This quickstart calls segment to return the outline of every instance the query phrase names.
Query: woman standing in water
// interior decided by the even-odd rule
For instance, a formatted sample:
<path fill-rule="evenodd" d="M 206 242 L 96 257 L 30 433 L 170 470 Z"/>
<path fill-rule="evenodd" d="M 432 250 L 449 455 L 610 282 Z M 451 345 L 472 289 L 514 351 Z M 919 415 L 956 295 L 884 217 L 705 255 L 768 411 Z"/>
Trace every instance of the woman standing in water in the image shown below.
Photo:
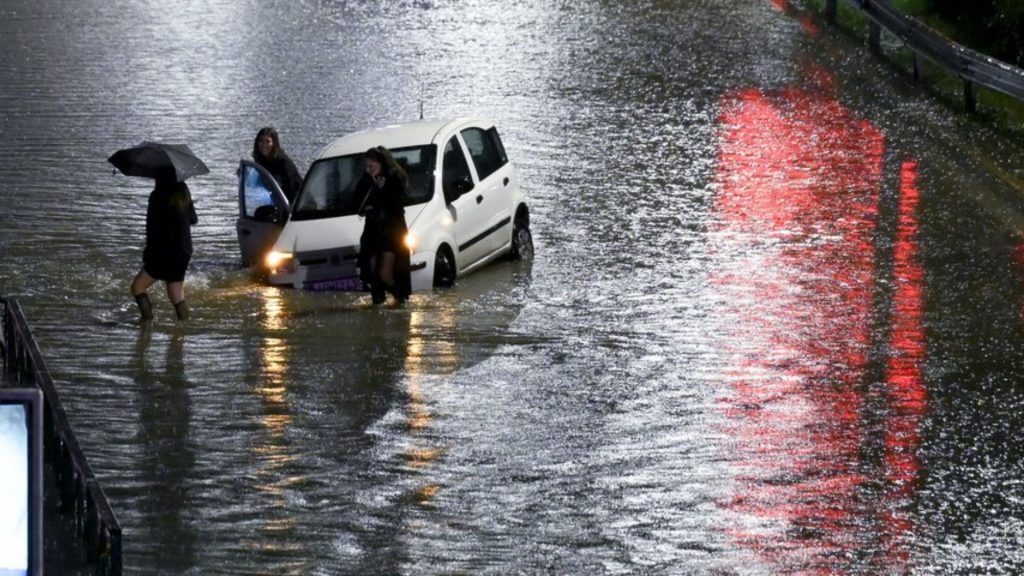
<path fill-rule="evenodd" d="M 254 162 L 266 169 L 277 182 L 290 204 L 292 204 L 301 187 L 303 179 L 294 163 L 281 147 L 278 132 L 272 127 L 264 127 L 259 130 L 254 141 L 252 155 Z"/>
<path fill-rule="evenodd" d="M 177 181 L 173 170 L 168 170 L 157 175 L 155 186 L 149 196 L 146 219 L 146 243 L 143 253 L 143 266 L 131 284 L 131 293 L 138 305 L 142 320 L 147 321 L 153 319 L 152 306 L 147 294 L 148 288 L 158 280 L 165 281 L 168 299 L 174 306 L 178 319 L 185 320 L 189 315 L 184 292 L 184 278 L 193 250 L 190 227 L 198 221 L 197 216 L 188 186 L 183 182 Z"/>
<path fill-rule="evenodd" d="M 363 201 L 359 212 L 366 218 L 360 242 L 359 265 L 361 278 L 370 286 L 373 304 L 382 304 L 386 299 L 386 293 L 390 291 L 398 303 L 404 302 L 410 296 L 410 251 L 405 242 L 408 230 L 404 214 L 404 201 L 409 185 L 408 177 L 386 148 L 380 146 L 369 149 L 364 155 L 365 172 L 356 189 L 364 192 Z"/>

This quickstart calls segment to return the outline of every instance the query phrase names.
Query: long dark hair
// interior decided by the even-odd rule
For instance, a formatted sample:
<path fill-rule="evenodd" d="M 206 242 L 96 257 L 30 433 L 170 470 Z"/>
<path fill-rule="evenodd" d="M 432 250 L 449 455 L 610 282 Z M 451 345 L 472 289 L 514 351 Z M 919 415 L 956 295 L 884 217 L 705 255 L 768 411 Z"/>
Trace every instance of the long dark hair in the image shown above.
<path fill-rule="evenodd" d="M 400 184 L 403 192 L 408 191 L 409 185 L 409 177 L 405 171 L 394 158 L 388 149 L 382 146 L 379 146 L 368 149 L 364 154 L 364 158 L 376 161 L 381 165 L 385 177 L 397 179 Z"/>
<path fill-rule="evenodd" d="M 267 126 L 262 128 L 258 131 L 254 140 L 252 154 L 253 159 L 258 163 L 262 160 L 273 161 L 286 155 L 281 147 L 278 133 L 275 128 Z M 271 152 L 269 156 L 262 155 L 259 148 L 259 142 L 262 137 L 269 135 L 273 144 Z"/>

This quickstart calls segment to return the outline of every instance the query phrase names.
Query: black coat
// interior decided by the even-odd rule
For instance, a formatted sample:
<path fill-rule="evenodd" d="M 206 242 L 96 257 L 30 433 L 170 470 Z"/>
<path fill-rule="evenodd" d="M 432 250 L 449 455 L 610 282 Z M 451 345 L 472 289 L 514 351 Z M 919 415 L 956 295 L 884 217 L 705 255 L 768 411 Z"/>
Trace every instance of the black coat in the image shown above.
<path fill-rule="evenodd" d="M 357 189 L 362 191 L 360 195 L 365 199 L 361 204 L 360 214 L 366 216 L 362 244 L 366 251 L 373 252 L 388 251 L 397 252 L 404 248 L 404 240 L 408 231 L 404 215 L 404 206 L 405 190 L 402 181 L 398 177 L 386 176 L 384 186 L 379 189 L 365 173 L 357 185 Z"/>
<path fill-rule="evenodd" d="M 285 153 L 281 152 L 276 158 L 271 159 L 261 156 L 254 158 L 256 162 L 268 171 L 275 180 L 290 203 L 293 203 L 295 198 L 302 186 L 303 179 L 295 164 Z"/>
<path fill-rule="evenodd" d="M 396 254 L 395 269 L 395 294 L 403 298 L 408 296 L 411 291 L 410 282 L 410 251 L 405 242 L 408 231 L 404 209 L 404 203 L 406 188 L 404 180 L 394 175 L 386 175 L 383 187 L 377 187 L 369 176 L 364 174 L 358 183 L 356 189 L 361 191 L 358 197 L 365 198 L 359 213 L 366 218 L 360 242 L 359 264 L 364 281 L 373 285 L 373 277 L 367 274 L 371 259 L 383 252 L 392 252 Z"/>
<path fill-rule="evenodd" d="M 153 277 L 162 280 L 176 280 L 178 276 L 182 277 L 192 255 L 193 251 L 190 227 L 198 220 L 187 184 L 175 182 L 170 183 L 158 182 L 149 196 L 146 219 L 146 245 L 143 252 L 144 267 Z"/>

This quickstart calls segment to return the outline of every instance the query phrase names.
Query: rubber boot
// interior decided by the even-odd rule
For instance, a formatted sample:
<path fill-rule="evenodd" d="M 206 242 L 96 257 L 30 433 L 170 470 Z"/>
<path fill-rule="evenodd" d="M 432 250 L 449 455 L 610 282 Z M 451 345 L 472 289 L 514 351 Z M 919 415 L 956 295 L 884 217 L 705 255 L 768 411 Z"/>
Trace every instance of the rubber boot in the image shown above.
<path fill-rule="evenodd" d="M 403 305 L 406 299 L 402 297 L 397 288 L 394 284 L 390 285 L 384 284 L 382 282 L 385 293 L 390 293 L 393 297 L 397 306 Z"/>
<path fill-rule="evenodd" d="M 372 303 L 375 305 L 379 305 L 385 303 L 387 298 L 387 294 L 383 285 L 379 281 L 371 284 L 371 293 Z"/>
<path fill-rule="evenodd" d="M 189 310 L 186 301 L 182 300 L 174 305 L 175 311 L 179 320 L 188 320 L 189 316 Z"/>
<path fill-rule="evenodd" d="M 146 293 L 134 295 L 139 309 L 141 318 L 144 321 L 149 321 L 154 319 L 151 303 Z"/>

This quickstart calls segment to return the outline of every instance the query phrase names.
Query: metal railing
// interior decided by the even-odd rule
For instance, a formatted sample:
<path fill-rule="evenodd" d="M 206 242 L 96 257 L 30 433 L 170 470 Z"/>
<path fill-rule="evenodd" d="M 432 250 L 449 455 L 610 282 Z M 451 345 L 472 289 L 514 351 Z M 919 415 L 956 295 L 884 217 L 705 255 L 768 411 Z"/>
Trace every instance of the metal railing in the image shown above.
<path fill-rule="evenodd" d="M 0 340 L 4 371 L 9 381 L 19 386 L 33 386 L 42 390 L 44 397 L 44 432 L 43 436 L 45 460 L 53 469 L 59 486 L 60 512 L 75 522 L 77 532 L 83 537 L 88 561 L 96 564 L 99 573 L 121 576 L 123 568 L 121 527 L 74 434 L 53 382 L 21 308 L 16 300 L 0 297 L 3 336 Z"/>
<path fill-rule="evenodd" d="M 970 112 L 977 111 L 976 85 L 1001 92 L 1024 101 L 1024 70 L 957 44 L 918 21 L 904 14 L 892 6 L 889 0 L 847 0 L 848 4 L 861 11 L 869 20 L 869 43 L 871 50 L 877 53 L 881 52 L 881 30 L 883 29 L 903 42 L 913 53 L 913 77 L 916 82 L 921 76 L 920 58 L 926 58 L 962 80 L 965 108 Z M 837 0 L 825 0 L 825 16 L 829 23 L 835 24 L 837 19 Z"/>

